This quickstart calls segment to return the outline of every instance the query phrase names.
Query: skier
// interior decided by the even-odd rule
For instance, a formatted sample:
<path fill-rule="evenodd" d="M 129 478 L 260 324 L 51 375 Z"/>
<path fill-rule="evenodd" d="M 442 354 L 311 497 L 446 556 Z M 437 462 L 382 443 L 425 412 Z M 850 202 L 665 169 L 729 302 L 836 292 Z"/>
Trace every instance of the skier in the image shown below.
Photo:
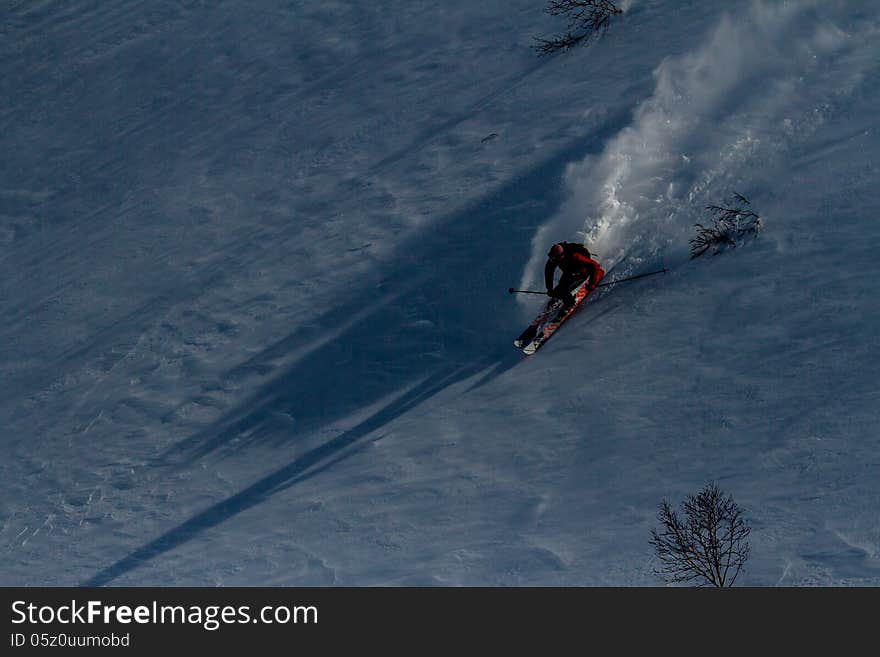
<path fill-rule="evenodd" d="M 551 337 L 574 311 L 577 304 L 582 302 L 599 284 L 606 273 L 583 244 L 560 242 L 550 248 L 545 269 L 546 294 L 552 298 L 531 323 L 513 342 L 514 346 L 522 351 L 526 355 L 532 355 Z M 664 268 L 659 270 L 617 279 L 614 284 L 637 279 L 669 271 Z M 517 290 L 510 288 L 509 293 L 543 294 L 536 290 Z M 554 275 L 557 268 L 561 269 L 562 275 L 558 284 L 554 288 Z"/>
<path fill-rule="evenodd" d="M 548 296 L 555 299 L 561 299 L 566 308 L 574 304 L 575 300 L 571 291 L 579 286 L 583 281 L 587 281 L 587 293 L 591 292 L 599 282 L 605 273 L 598 262 L 594 260 L 586 247 L 581 244 L 565 242 L 560 242 L 553 245 L 548 252 L 548 260 L 545 266 L 545 282 Z M 554 287 L 554 276 L 557 266 L 562 272 L 559 283 Z"/>

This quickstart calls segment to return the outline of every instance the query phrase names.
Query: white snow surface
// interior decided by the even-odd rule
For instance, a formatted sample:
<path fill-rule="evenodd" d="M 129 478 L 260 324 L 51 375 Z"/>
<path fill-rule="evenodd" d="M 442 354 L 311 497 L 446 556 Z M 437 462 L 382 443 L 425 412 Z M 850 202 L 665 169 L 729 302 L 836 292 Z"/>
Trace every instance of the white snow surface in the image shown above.
<path fill-rule="evenodd" d="M 532 41 L 565 28 L 538 0 L 444 0 L 245 2 L 45 0 L 4 4 L 0 18 L 0 585 L 231 585 L 652 586 L 660 584 L 649 540 L 661 500 L 677 503 L 711 481 L 735 497 L 752 527 L 750 557 L 737 585 L 880 585 L 880 317 L 876 289 L 880 275 L 880 18 L 873 3 L 854 1 L 633 0 L 600 41 L 541 58 Z M 534 357 L 523 357 L 511 344 L 541 300 L 507 295 L 508 286 L 540 286 L 546 248 L 557 240 L 585 239 L 613 279 L 667 266 L 669 274 L 600 289 Z M 715 256 L 688 257 L 695 224 L 735 192 L 746 195 L 764 223 L 759 237 Z"/>

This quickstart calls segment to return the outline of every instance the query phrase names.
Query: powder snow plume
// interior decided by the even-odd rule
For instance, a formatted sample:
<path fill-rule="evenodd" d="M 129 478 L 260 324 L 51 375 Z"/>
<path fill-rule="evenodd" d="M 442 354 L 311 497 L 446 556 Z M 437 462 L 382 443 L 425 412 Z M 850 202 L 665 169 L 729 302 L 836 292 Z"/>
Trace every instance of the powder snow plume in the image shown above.
<path fill-rule="evenodd" d="M 872 17 L 846 32 L 834 23 L 834 11 L 814 2 L 754 3 L 741 16 L 724 15 L 703 46 L 682 56 L 664 59 L 654 72 L 654 94 L 637 108 L 633 123 L 610 140 L 603 153 L 569 165 L 565 175 L 567 198 L 557 215 L 539 229 L 533 241 L 533 251 L 522 280 L 523 288 L 539 284 L 547 247 L 556 241 L 581 239 L 598 255 L 606 271 L 617 264 L 620 275 L 661 263 L 673 264 L 687 260 L 694 222 L 706 220 L 705 205 L 722 202 L 736 192 L 748 195 L 770 188 L 779 153 L 817 129 L 856 87 L 876 55 L 876 24 Z"/>

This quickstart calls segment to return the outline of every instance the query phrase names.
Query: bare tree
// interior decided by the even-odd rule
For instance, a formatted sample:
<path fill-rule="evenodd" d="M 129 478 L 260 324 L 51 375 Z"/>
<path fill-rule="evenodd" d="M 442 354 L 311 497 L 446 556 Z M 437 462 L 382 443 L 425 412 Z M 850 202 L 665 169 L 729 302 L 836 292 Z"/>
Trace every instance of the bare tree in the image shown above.
<path fill-rule="evenodd" d="M 607 30 L 612 16 L 624 13 L 612 0 L 549 0 L 545 9 L 548 14 L 555 16 L 566 16 L 568 20 L 568 27 L 565 34 L 549 39 L 535 38 L 538 43 L 534 48 L 541 54 L 548 54 L 560 50 L 565 50 L 594 36 L 599 37 L 603 36 Z"/>
<path fill-rule="evenodd" d="M 698 582 L 700 586 L 729 587 L 733 585 L 750 552 L 747 538 L 751 530 L 744 521 L 741 508 L 736 504 L 731 496 L 725 496 L 715 484 L 708 484 L 696 495 L 689 496 L 682 505 L 683 518 L 679 516 L 666 500 L 662 502 L 658 516 L 661 526 L 660 530 L 652 530 L 651 543 L 661 564 L 655 572 L 669 582 Z"/>
<path fill-rule="evenodd" d="M 713 255 L 718 253 L 727 247 L 735 248 L 745 237 L 756 234 L 761 230 L 762 224 L 759 215 L 747 208 L 750 203 L 743 195 L 736 193 L 727 206 L 711 205 L 706 208 L 713 214 L 713 222 L 710 227 L 699 223 L 695 224 L 697 231 L 697 236 L 690 240 L 691 246 L 691 257 L 695 258 L 707 252 L 710 248 L 714 248 Z"/>

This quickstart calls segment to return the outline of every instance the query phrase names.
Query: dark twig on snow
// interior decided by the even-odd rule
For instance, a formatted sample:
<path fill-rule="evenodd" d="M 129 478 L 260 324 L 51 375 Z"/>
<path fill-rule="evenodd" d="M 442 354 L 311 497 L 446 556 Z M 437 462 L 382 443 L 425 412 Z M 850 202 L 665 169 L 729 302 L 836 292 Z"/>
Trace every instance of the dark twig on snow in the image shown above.
<path fill-rule="evenodd" d="M 757 234 L 762 226 L 759 215 L 747 208 L 750 203 L 743 195 L 736 193 L 727 206 L 711 205 L 706 208 L 713 214 L 713 224 L 708 226 L 696 223 L 697 235 L 690 240 L 691 246 L 691 257 L 695 258 L 702 255 L 714 246 L 714 255 L 727 247 L 735 248 L 746 236 Z"/>
<path fill-rule="evenodd" d="M 545 9 L 548 14 L 555 16 L 566 16 L 568 20 L 567 32 L 551 39 L 536 38 L 537 44 L 535 48 L 539 54 L 545 55 L 561 50 L 565 50 L 579 43 L 584 42 L 595 36 L 599 38 L 606 33 L 612 16 L 622 14 L 622 10 L 612 0 L 549 0 Z"/>

